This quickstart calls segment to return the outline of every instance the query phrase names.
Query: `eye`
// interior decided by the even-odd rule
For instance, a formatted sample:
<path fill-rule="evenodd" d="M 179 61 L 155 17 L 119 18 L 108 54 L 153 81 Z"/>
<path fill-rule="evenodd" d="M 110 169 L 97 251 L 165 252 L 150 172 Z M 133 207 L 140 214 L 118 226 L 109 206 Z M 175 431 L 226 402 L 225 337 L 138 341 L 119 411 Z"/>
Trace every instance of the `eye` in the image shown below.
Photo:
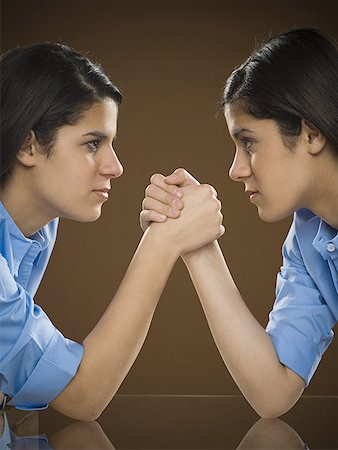
<path fill-rule="evenodd" d="M 87 142 L 87 146 L 88 146 L 90 152 L 93 153 L 97 152 L 98 150 L 99 145 L 100 141 L 101 140 L 92 140 L 94 141 Z"/>
<path fill-rule="evenodd" d="M 244 149 L 248 152 L 250 152 L 252 150 L 253 140 L 249 138 L 243 137 L 241 139 L 242 144 L 243 142 Z"/>

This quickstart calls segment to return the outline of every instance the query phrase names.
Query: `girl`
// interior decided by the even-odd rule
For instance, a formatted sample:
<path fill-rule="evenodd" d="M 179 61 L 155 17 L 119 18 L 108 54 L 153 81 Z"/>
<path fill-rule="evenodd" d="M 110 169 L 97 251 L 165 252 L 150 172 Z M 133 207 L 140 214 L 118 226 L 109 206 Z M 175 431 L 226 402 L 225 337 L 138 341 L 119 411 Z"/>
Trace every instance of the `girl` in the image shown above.
<path fill-rule="evenodd" d="M 124 278 L 113 300 L 97 325 L 80 344 L 65 338 L 54 326 L 42 309 L 34 303 L 34 298 L 52 251 L 60 217 L 80 221 L 93 221 L 99 218 L 102 206 L 108 199 L 111 181 L 122 175 L 122 167 L 113 147 L 116 134 L 118 106 L 122 98 L 121 94 L 99 67 L 84 56 L 64 45 L 43 43 L 8 51 L 1 59 L 1 179 L 0 212 L 0 403 L 27 409 L 45 408 L 48 404 L 67 415 L 82 420 L 96 419 L 116 392 L 134 361 L 145 339 L 157 302 L 176 259 L 181 255 L 216 239 L 224 232 L 219 202 L 213 189 L 209 186 L 193 187 L 184 193 L 190 202 L 180 220 L 153 227 L 143 237 Z"/>
<path fill-rule="evenodd" d="M 230 134 L 236 145 L 236 153 L 229 173 L 232 180 L 242 182 L 251 202 L 256 205 L 261 219 L 268 222 L 281 220 L 294 213 L 294 219 L 283 247 L 283 264 L 277 278 L 276 298 L 266 330 L 262 328 L 247 308 L 232 278 L 217 242 L 212 243 L 183 257 L 201 301 L 212 333 L 225 364 L 242 392 L 259 415 L 268 418 L 279 416 L 291 408 L 308 384 L 333 337 L 333 328 L 338 318 L 338 55 L 336 43 L 315 29 L 299 29 L 282 34 L 272 39 L 255 52 L 230 76 L 225 85 L 223 101 L 225 117 Z M 153 176 L 151 185 L 147 188 L 141 216 L 141 225 L 145 230 L 151 221 L 158 221 L 157 213 L 170 217 L 168 210 L 176 186 L 197 185 L 197 181 L 182 168 L 165 178 L 159 174 Z"/>

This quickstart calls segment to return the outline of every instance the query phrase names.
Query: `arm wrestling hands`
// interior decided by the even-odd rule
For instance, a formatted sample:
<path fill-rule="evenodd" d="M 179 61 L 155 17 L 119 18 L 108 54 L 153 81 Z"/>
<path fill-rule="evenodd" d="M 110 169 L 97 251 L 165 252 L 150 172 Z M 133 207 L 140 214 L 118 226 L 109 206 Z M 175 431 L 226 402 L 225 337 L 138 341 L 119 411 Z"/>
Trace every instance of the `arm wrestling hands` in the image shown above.
<path fill-rule="evenodd" d="M 153 223 L 145 232 L 123 279 L 112 301 L 98 323 L 83 341 L 84 354 L 76 375 L 65 388 L 51 403 L 54 408 L 67 415 L 80 420 L 96 420 L 114 395 L 133 364 L 145 340 L 158 301 L 176 260 L 181 256 L 213 241 L 224 233 L 222 222 L 223 217 L 220 211 L 220 204 L 212 187 L 206 185 L 182 186 L 186 203 L 179 220 L 169 219 L 162 223 Z"/>
<path fill-rule="evenodd" d="M 165 184 L 163 175 L 156 174 L 152 177 L 151 182 L 146 191 L 150 195 L 144 199 L 143 204 L 144 211 L 141 212 L 141 227 L 145 232 L 152 222 L 152 229 L 157 231 L 168 245 L 176 247 L 175 254 L 177 258 L 197 249 L 221 237 L 224 233 L 225 229 L 222 224 L 223 218 L 221 211 L 221 203 L 217 198 L 217 194 L 214 188 L 210 185 L 198 183 L 194 178 L 184 171 L 187 176 L 183 182 L 181 175 L 177 180 L 174 174 L 172 183 L 179 181 L 180 187 L 179 189 L 174 186 L 168 186 L 170 192 L 164 192 L 163 187 Z M 179 221 L 173 220 L 179 217 Z"/>
<path fill-rule="evenodd" d="M 184 169 L 176 169 L 172 174 L 166 177 L 160 174 L 155 174 L 150 178 L 151 184 L 145 189 L 145 197 L 142 204 L 142 210 L 140 214 L 140 226 L 144 232 L 152 222 L 163 222 L 168 218 L 178 218 L 184 206 L 184 201 L 182 199 L 184 195 L 184 186 L 197 186 L 201 184 L 189 173 Z M 216 194 L 212 187 L 210 187 L 213 191 Z"/>
<path fill-rule="evenodd" d="M 269 335 L 251 313 L 243 300 L 231 275 L 217 240 L 182 255 L 200 300 L 213 337 L 224 362 L 234 380 L 246 398 L 259 415 L 264 418 L 275 418 L 289 410 L 299 398 L 305 387 L 304 380 L 290 369 L 279 362 L 275 349 Z M 146 196 L 142 203 L 143 210 L 140 214 L 140 223 L 143 230 L 147 229 L 151 222 L 166 222 L 153 224 L 160 227 L 184 215 L 186 207 L 190 205 L 189 199 L 184 195 L 187 188 L 198 188 L 199 183 L 193 176 L 183 169 L 177 169 L 168 177 L 158 174 L 152 176 L 151 183 L 146 189 Z"/>

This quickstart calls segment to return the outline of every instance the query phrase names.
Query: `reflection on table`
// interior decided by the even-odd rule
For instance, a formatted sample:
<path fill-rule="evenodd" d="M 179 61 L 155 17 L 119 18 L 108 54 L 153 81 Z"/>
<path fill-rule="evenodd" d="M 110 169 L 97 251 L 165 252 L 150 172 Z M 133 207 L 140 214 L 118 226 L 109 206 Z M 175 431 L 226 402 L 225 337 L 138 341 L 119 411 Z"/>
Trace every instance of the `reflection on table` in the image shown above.
<path fill-rule="evenodd" d="M 25 412 L 10 408 L 6 413 L 0 414 L 0 449 L 52 449 L 56 450 L 85 449 L 91 450 L 108 449 L 170 449 L 217 449 L 264 449 L 268 450 L 321 449 L 337 449 L 337 397 L 319 398 L 304 398 L 294 412 L 290 412 L 281 419 L 258 419 L 242 397 L 210 396 L 121 396 L 116 397 L 97 422 L 75 422 L 51 409 L 40 412 Z"/>

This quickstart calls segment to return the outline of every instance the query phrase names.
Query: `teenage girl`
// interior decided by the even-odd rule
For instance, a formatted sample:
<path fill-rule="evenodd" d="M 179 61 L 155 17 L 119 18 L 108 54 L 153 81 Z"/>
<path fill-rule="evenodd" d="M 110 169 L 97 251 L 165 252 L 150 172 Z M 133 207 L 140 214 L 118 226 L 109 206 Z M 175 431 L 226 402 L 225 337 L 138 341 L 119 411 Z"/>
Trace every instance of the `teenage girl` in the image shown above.
<path fill-rule="evenodd" d="M 277 278 L 276 297 L 266 330 L 261 326 L 248 309 L 230 273 L 218 243 L 214 242 L 183 256 L 205 312 L 212 334 L 225 364 L 244 395 L 260 416 L 268 418 L 279 416 L 292 407 L 310 381 L 325 351 L 333 338 L 333 328 L 338 319 L 338 53 L 336 43 L 315 29 L 298 29 L 276 36 L 256 51 L 230 75 L 225 86 L 223 100 L 225 119 L 236 148 L 234 159 L 229 174 L 232 179 L 243 183 L 248 200 L 256 205 L 260 218 L 267 222 L 279 221 L 293 214 L 293 222 L 283 246 L 283 264 Z M 150 222 L 163 222 L 163 226 L 184 211 L 189 202 L 183 197 L 179 205 L 173 194 L 179 187 L 198 185 L 197 181 L 185 170 L 179 169 L 167 178 L 156 173 L 147 189 L 141 216 L 141 226 L 145 230 Z"/>
<path fill-rule="evenodd" d="M 98 66 L 83 55 L 64 45 L 43 43 L 11 50 L 1 57 L 1 166 L 0 217 L 0 405 L 3 409 L 7 404 L 26 409 L 44 408 L 49 404 L 66 415 L 82 420 L 96 419 L 116 392 L 138 354 L 145 339 L 159 298 L 174 264 L 178 257 L 216 239 L 224 232 L 220 204 L 213 189 L 208 185 L 191 188 L 185 195 L 189 201 L 180 221 L 173 221 L 153 227 L 143 236 L 118 291 L 99 322 L 80 344 L 65 338 L 42 309 L 34 303 L 34 297 L 43 276 L 55 242 L 59 217 L 81 222 L 94 221 L 100 217 L 102 205 L 108 200 L 112 182 L 123 173 L 122 167 L 113 146 L 116 135 L 118 108 L 123 96 Z M 75 320 L 81 320 L 81 311 Z M 77 298 L 80 308 L 82 298 Z"/>

